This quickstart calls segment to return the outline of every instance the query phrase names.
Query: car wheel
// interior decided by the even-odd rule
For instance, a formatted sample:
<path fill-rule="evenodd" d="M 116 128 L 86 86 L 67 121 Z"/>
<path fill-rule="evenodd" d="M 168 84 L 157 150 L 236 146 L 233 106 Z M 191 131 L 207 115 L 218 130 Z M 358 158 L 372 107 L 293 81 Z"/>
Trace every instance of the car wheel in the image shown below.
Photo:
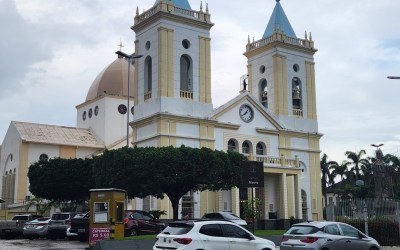
<path fill-rule="evenodd" d="M 129 232 L 129 236 L 138 236 L 139 234 L 138 230 L 136 229 L 131 229 Z"/>

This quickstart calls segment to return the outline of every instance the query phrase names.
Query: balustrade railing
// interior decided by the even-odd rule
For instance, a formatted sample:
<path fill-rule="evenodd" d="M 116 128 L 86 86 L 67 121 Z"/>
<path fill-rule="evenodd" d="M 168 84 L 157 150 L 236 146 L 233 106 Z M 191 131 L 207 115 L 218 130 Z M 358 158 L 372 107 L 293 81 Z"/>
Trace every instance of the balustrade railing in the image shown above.
<path fill-rule="evenodd" d="M 263 162 L 266 167 L 281 167 L 298 168 L 299 166 L 299 160 L 297 157 L 293 159 L 286 158 L 283 156 L 279 157 L 263 156 L 257 156 L 255 157 L 256 161 L 259 161 Z"/>
<path fill-rule="evenodd" d="M 161 11 L 183 16 L 191 18 L 202 21 L 210 21 L 210 14 L 207 12 L 190 10 L 182 8 L 177 7 L 169 3 L 161 2 L 155 6 L 139 15 L 138 12 L 135 18 L 135 25 L 136 25 L 144 21 L 157 13 Z"/>
<path fill-rule="evenodd" d="M 150 91 L 144 94 L 144 101 L 147 101 L 145 100 L 151 99 L 152 96 L 152 92 Z"/>
<path fill-rule="evenodd" d="M 279 33 L 277 32 L 268 37 L 253 42 L 248 44 L 247 47 L 247 51 L 250 51 L 264 46 L 271 43 L 276 42 L 280 42 L 295 45 L 306 48 L 313 48 L 314 44 L 313 40 L 301 39 L 284 35 L 286 34 Z"/>
<path fill-rule="evenodd" d="M 299 117 L 303 117 L 303 110 L 301 109 L 293 109 L 293 116 Z"/>
<path fill-rule="evenodd" d="M 180 97 L 182 98 L 189 99 L 193 99 L 193 92 L 191 91 L 182 91 L 181 89 L 180 93 Z"/>

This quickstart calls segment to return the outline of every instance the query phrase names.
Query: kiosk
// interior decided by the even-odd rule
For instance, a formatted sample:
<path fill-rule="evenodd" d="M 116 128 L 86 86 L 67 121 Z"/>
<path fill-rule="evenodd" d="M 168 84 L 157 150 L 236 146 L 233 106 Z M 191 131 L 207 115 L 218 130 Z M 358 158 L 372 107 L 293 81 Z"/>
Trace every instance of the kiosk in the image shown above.
<path fill-rule="evenodd" d="M 89 241 L 89 246 L 93 248 L 97 241 L 111 239 L 124 238 L 124 222 L 123 224 L 124 216 L 125 202 L 126 190 L 110 188 L 108 189 L 90 189 L 90 218 Z"/>

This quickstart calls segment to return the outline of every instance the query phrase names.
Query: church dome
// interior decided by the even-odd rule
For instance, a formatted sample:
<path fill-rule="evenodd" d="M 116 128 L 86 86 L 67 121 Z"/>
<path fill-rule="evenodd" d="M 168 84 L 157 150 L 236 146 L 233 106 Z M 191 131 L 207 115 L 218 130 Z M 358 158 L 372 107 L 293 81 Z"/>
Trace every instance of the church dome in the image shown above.
<path fill-rule="evenodd" d="M 113 95 L 127 96 L 128 88 L 128 62 L 123 58 L 118 58 L 109 65 L 102 71 L 98 75 L 93 82 L 87 94 L 86 101 L 92 100 L 104 94 Z M 135 70 L 134 65 L 131 65 L 130 70 L 130 97 L 134 96 L 134 91 L 135 81 L 134 72 Z"/>

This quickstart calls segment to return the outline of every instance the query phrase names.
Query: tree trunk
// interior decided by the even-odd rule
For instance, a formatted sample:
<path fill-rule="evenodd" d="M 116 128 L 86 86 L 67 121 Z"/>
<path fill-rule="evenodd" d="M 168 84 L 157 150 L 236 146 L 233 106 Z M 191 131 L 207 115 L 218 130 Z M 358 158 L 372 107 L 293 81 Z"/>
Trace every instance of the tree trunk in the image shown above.
<path fill-rule="evenodd" d="M 179 199 L 172 199 L 170 198 L 171 203 L 173 210 L 173 219 L 174 221 L 178 220 L 178 213 L 179 203 Z"/>

